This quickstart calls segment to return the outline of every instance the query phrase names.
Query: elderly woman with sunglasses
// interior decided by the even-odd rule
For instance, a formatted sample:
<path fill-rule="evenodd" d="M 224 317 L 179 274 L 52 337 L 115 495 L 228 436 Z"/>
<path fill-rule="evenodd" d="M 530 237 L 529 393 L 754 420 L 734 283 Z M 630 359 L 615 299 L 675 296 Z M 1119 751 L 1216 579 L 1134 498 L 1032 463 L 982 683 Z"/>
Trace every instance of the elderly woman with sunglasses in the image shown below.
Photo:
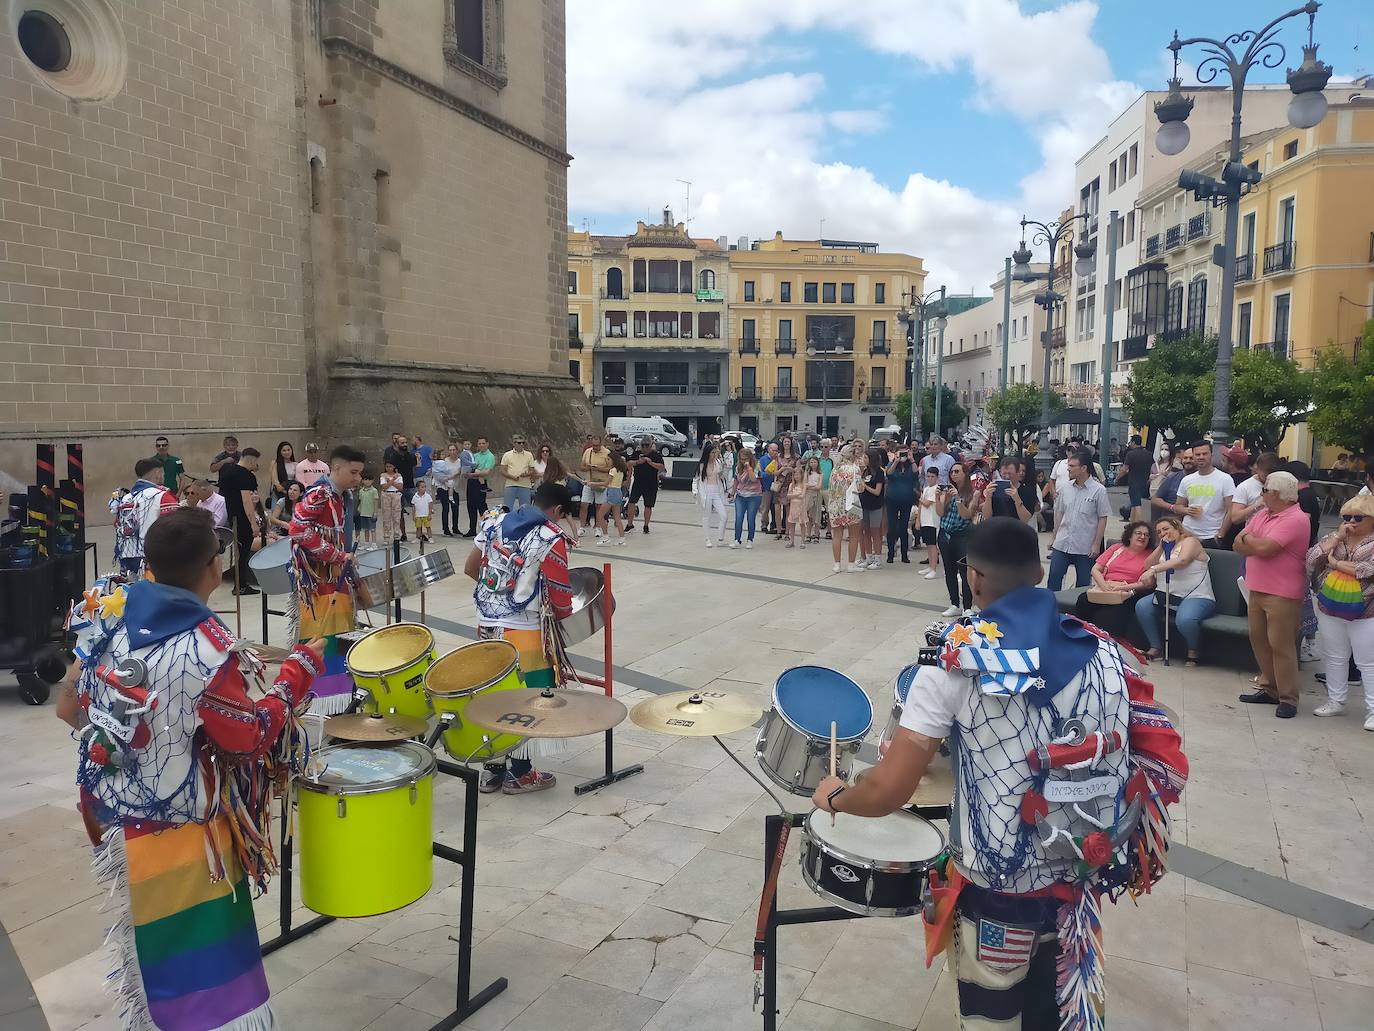
<path fill-rule="evenodd" d="M 1347 664 L 1352 656 L 1363 681 L 1366 705 L 1365 730 L 1374 731 L 1374 496 L 1362 495 L 1349 499 L 1341 509 L 1342 523 L 1338 530 L 1312 547 L 1305 558 L 1309 581 L 1316 598 L 1320 638 L 1325 655 L 1328 700 L 1314 710 L 1314 716 L 1335 716 L 1344 713 L 1347 690 Z"/>

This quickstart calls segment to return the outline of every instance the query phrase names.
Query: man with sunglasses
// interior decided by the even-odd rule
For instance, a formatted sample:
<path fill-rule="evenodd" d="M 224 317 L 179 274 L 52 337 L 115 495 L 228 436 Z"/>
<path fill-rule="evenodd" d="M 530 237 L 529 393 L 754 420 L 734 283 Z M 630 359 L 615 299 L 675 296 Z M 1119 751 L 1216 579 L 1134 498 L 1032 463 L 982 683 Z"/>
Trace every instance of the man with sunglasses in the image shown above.
<path fill-rule="evenodd" d="M 169 492 L 175 496 L 180 494 L 184 487 L 183 480 L 186 473 L 184 465 L 180 458 L 170 453 L 168 437 L 159 435 L 155 440 L 155 453 L 151 458 L 163 467 L 163 484 Z"/>
<path fill-rule="evenodd" d="M 525 437 L 517 433 L 512 439 L 512 448 L 502 455 L 500 462 L 500 472 L 505 482 L 502 503 L 505 509 L 512 512 L 530 503 L 531 495 L 535 477 L 535 455 L 527 449 Z"/>

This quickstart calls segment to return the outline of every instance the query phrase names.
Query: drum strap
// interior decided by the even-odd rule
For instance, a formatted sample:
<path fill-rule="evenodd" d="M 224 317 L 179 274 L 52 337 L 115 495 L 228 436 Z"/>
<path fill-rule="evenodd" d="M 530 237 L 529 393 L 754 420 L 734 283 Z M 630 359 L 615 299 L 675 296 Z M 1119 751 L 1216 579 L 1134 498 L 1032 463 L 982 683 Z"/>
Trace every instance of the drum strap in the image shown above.
<path fill-rule="evenodd" d="M 784 855 L 788 843 L 791 827 L 790 821 L 783 821 L 775 854 L 771 863 L 768 875 L 763 887 L 754 940 L 754 968 L 756 975 L 762 971 L 766 944 L 765 940 L 769 915 L 776 892 Z"/>

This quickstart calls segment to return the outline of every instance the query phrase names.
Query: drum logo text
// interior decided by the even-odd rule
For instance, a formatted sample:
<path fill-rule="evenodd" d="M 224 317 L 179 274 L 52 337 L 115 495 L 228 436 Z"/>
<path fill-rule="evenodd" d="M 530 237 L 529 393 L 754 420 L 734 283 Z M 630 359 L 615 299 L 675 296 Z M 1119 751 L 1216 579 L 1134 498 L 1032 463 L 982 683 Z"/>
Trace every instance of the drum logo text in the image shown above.
<path fill-rule="evenodd" d="M 532 728 L 542 722 L 540 718 L 531 715 L 515 712 L 504 714 L 500 716 L 497 722 L 504 725 L 509 725 Z"/>
<path fill-rule="evenodd" d="M 668 725 L 687 727 L 691 727 L 695 725 L 696 721 L 673 718 L 666 721 Z"/>
<path fill-rule="evenodd" d="M 832 865 L 831 871 L 837 879 L 843 882 L 852 884 L 857 882 L 859 878 L 849 867 L 841 865 Z"/>

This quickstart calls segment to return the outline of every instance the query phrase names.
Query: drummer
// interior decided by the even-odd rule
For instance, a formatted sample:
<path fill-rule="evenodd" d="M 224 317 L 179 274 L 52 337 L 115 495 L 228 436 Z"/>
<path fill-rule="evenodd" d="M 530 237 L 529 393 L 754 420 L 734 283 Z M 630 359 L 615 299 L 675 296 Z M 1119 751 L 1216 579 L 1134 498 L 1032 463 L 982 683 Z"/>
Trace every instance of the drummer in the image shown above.
<path fill-rule="evenodd" d="M 355 629 L 355 609 L 350 578 L 352 554 L 346 543 L 344 493 L 360 485 L 365 458 L 361 450 L 342 444 L 330 452 L 329 475 L 310 488 L 294 506 L 289 526 L 292 557 L 292 574 L 297 588 L 292 605 L 297 641 L 325 639 L 324 670 L 315 683 L 311 714 L 330 715 L 342 712 L 352 700 L 353 682 L 345 667 L 339 635 Z"/>
<path fill-rule="evenodd" d="M 1022 802 L 1035 796 L 1028 754 L 1060 737 L 1059 713 L 1072 714 L 1087 728 L 1127 735 L 1128 695 L 1117 646 L 1058 613 L 1054 595 L 1038 586 L 1043 576 L 1035 530 L 1016 519 L 996 516 L 970 532 L 964 563 L 981 620 L 946 631 L 943 659 L 957 661 L 956 645 L 977 648 L 979 664 L 971 675 L 956 666 L 922 666 L 912 684 L 895 739 L 878 764 L 850 784 L 830 776 L 818 786 L 812 799 L 821 810 L 875 818 L 891 814 L 910 800 L 944 738 L 950 738 L 955 774 L 954 818 L 938 916 L 947 914 L 952 923 L 953 965 L 963 1028 L 1046 1027 L 1081 1029 L 1100 1026 L 1085 1013 L 1101 1013 L 1102 998 L 1083 995 L 1096 981 L 1074 962 L 1101 963 L 1092 943 L 1079 936 L 1064 949 L 1064 971 L 1056 973 L 1060 955 L 1059 926 L 1075 926 L 1074 906 L 1097 905 L 1092 881 L 1076 881 L 1074 870 L 1082 865 L 1048 849 L 1059 837 L 1044 838 L 1044 826 L 1024 822 Z M 1092 773 L 1112 782 L 1102 801 L 1109 812 L 1124 785 L 1125 751 L 1120 749 L 1094 762 Z M 926 930 L 932 956 L 944 948 L 939 920 Z M 1070 814 L 1066 835 L 1089 838 L 1105 824 L 1078 827 Z M 977 672 L 986 668 L 1017 669 L 1019 660 L 1032 663 L 1028 674 Z M 1110 863 L 1113 839 L 1097 834 L 1104 843 Z M 1051 814 L 1062 823 L 1066 807 L 1056 806 Z M 1061 924 L 1061 907 L 1074 916 Z"/>
<path fill-rule="evenodd" d="M 508 513 L 497 512 L 483 522 L 463 571 L 477 583 L 473 596 L 478 610 L 478 639 L 483 640 L 504 639 L 518 650 L 520 668 L 527 688 L 561 687 L 561 672 L 566 660 L 559 642 L 557 622 L 572 612 L 572 597 L 568 572 L 568 556 L 572 539 L 557 523 L 574 512 L 574 499 L 565 485 L 545 481 L 534 490 L 532 502 Z M 503 760 L 485 765 L 479 789 L 485 793 L 523 794 L 552 788 L 556 782 L 554 775 L 534 770 L 527 745 L 513 753 L 508 764 Z"/>

